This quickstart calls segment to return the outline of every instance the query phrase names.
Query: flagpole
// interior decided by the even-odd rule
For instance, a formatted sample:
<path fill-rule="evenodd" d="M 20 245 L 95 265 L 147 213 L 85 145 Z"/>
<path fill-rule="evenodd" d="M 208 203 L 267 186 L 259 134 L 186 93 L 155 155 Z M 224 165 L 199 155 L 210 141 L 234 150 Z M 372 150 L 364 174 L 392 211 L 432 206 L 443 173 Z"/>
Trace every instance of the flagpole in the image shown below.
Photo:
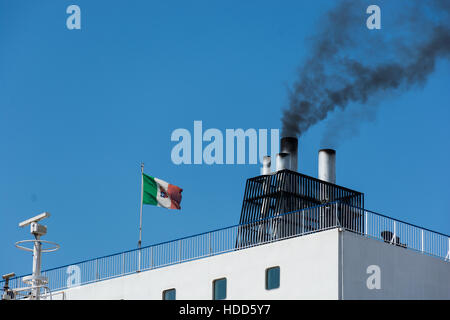
<path fill-rule="evenodd" d="M 139 262 L 138 271 L 140 271 L 141 267 L 141 252 L 142 234 L 142 216 L 143 198 L 143 177 L 144 167 L 144 163 L 141 163 L 141 192 L 140 211 L 140 217 L 139 236 L 138 246 L 139 250 Z"/>

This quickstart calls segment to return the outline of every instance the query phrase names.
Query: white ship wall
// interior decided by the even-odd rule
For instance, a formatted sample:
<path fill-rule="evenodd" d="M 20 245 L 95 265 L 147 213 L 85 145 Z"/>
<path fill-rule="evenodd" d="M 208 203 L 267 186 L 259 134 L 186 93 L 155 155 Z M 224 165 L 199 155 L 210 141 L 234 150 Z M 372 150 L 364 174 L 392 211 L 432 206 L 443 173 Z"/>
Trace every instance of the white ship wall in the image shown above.
<path fill-rule="evenodd" d="M 201 259 L 85 285 L 64 290 L 64 294 L 58 294 L 53 298 L 78 299 L 161 299 L 163 290 L 176 288 L 176 299 L 212 299 L 212 283 L 215 279 L 227 277 L 227 299 L 425 299 L 450 299 L 450 263 L 438 258 L 345 231 L 333 229 L 312 234 Z M 265 269 L 274 266 L 280 266 L 280 288 L 272 290 L 265 290 Z M 379 273 L 373 273 L 378 267 Z"/>
<path fill-rule="evenodd" d="M 450 262 L 415 251 L 368 238 L 349 232 L 344 232 L 342 249 L 344 258 L 342 267 L 343 273 L 343 299 L 450 299 Z M 373 271 L 366 272 L 369 266 L 379 266 L 380 289 L 368 289 L 367 280 L 373 273 Z"/>
<path fill-rule="evenodd" d="M 338 299 L 338 233 L 336 229 L 322 232 L 272 243 L 161 268 L 85 285 L 64 290 L 66 299 L 161 299 L 163 290 L 176 288 L 176 299 L 195 299 L 212 300 L 212 283 L 215 279 L 227 277 L 227 299 Z M 274 266 L 280 266 L 280 288 L 271 290 L 265 290 L 265 269 Z M 55 295 L 55 299 L 59 299 L 63 295 Z"/>

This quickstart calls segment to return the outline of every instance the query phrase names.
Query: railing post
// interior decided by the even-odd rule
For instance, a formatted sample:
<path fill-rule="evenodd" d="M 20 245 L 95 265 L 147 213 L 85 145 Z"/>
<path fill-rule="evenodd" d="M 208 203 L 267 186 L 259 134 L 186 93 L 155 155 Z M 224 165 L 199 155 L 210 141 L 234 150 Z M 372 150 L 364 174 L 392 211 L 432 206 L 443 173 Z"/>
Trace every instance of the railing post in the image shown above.
<path fill-rule="evenodd" d="M 124 274 L 125 260 L 125 255 L 126 254 L 122 253 L 122 274 Z"/>
<path fill-rule="evenodd" d="M 395 244 L 396 236 L 396 222 L 394 219 L 393 225 L 394 229 L 393 227 L 394 230 L 393 235 L 391 241 L 392 244 Z"/>
<path fill-rule="evenodd" d="M 450 236 L 448 239 L 448 249 L 447 254 L 445 258 L 446 260 L 450 260 Z"/>
<path fill-rule="evenodd" d="M 324 207 L 319 207 L 318 209 L 314 209 L 314 211 L 318 211 L 319 225 L 318 231 L 319 230 L 323 229 L 322 228 L 323 218 L 322 220 L 323 211 Z"/>
<path fill-rule="evenodd" d="M 302 211 L 302 236 L 304 233 L 304 219 L 305 211 Z"/>
<path fill-rule="evenodd" d="M 212 251 L 211 244 L 211 232 L 208 232 L 208 246 L 209 252 L 208 250 L 208 255 L 211 255 Z"/>
<path fill-rule="evenodd" d="M 153 246 L 151 246 L 150 249 L 150 264 L 149 268 L 152 269 L 153 269 Z"/>
<path fill-rule="evenodd" d="M 336 226 L 340 227 L 341 226 L 341 222 L 340 222 L 338 213 L 339 209 L 338 206 L 338 202 L 335 202 L 335 206 L 336 222 Z"/>
<path fill-rule="evenodd" d="M 98 259 L 96 259 L 96 280 L 100 279 L 99 278 L 98 269 Z"/>
<path fill-rule="evenodd" d="M 142 271 L 141 270 L 141 248 L 139 248 L 138 251 L 138 272 Z"/>
<path fill-rule="evenodd" d="M 368 226 L 367 217 L 368 219 L 367 214 L 367 212 L 364 212 L 365 228 L 365 234 L 367 238 L 368 232 Z"/>
<path fill-rule="evenodd" d="M 423 254 L 424 250 L 424 231 L 422 228 L 421 233 L 421 251 Z"/>
<path fill-rule="evenodd" d="M 334 209 L 335 213 L 335 217 L 336 225 L 338 228 L 339 224 L 338 215 L 338 211 L 337 202 L 334 204 L 335 210 Z"/>

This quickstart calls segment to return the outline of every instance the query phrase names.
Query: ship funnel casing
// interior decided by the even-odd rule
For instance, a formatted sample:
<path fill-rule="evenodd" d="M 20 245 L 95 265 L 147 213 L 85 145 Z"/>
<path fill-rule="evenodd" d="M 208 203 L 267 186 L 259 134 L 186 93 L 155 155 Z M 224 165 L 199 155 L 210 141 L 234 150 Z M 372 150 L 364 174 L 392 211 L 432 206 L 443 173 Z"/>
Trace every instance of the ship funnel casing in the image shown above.
<path fill-rule="evenodd" d="M 320 149 L 318 157 L 318 179 L 331 183 L 336 184 L 336 151 L 332 149 Z"/>
<path fill-rule="evenodd" d="M 290 169 L 290 163 L 291 165 L 290 158 L 290 154 L 281 152 L 276 155 L 276 171 L 278 171 L 286 169 Z"/>
<path fill-rule="evenodd" d="M 298 171 L 298 141 L 297 137 L 283 137 L 282 139 L 281 137 L 280 148 L 280 153 L 288 153 L 290 156 L 290 165 L 285 169 L 289 169 L 293 171 Z"/>

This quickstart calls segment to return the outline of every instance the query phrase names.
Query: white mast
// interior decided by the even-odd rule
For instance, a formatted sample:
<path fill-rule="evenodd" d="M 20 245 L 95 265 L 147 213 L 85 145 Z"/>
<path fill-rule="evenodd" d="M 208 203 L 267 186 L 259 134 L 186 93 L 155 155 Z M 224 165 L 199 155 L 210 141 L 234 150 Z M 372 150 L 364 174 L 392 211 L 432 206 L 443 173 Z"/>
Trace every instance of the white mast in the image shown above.
<path fill-rule="evenodd" d="M 142 217 L 143 197 L 143 177 L 144 167 L 144 163 L 141 163 L 141 191 L 140 210 L 140 219 L 139 234 L 138 249 L 139 247 L 138 266 L 138 271 L 140 271 L 141 267 L 141 253 L 142 235 Z"/>
<path fill-rule="evenodd" d="M 23 291 L 27 289 L 31 289 L 31 293 L 30 300 L 40 300 L 41 287 L 50 291 L 47 285 L 48 281 L 47 277 L 41 276 L 41 261 L 42 253 L 55 251 L 59 249 L 59 245 L 53 242 L 39 239 L 47 233 L 47 227 L 38 223 L 41 219 L 42 220 L 51 216 L 47 211 L 34 217 L 19 223 L 19 227 L 24 227 L 30 224 L 30 233 L 36 238 L 33 240 L 24 240 L 16 242 L 16 247 L 23 250 L 33 252 L 33 262 L 32 275 L 23 278 L 23 282 L 31 286 L 30 287 L 18 289 L 17 291 Z M 26 243 L 29 242 L 33 242 L 33 249 L 28 248 L 21 245 L 22 243 Z M 42 248 L 42 243 L 45 243 L 53 245 L 53 247 L 45 249 Z"/>

